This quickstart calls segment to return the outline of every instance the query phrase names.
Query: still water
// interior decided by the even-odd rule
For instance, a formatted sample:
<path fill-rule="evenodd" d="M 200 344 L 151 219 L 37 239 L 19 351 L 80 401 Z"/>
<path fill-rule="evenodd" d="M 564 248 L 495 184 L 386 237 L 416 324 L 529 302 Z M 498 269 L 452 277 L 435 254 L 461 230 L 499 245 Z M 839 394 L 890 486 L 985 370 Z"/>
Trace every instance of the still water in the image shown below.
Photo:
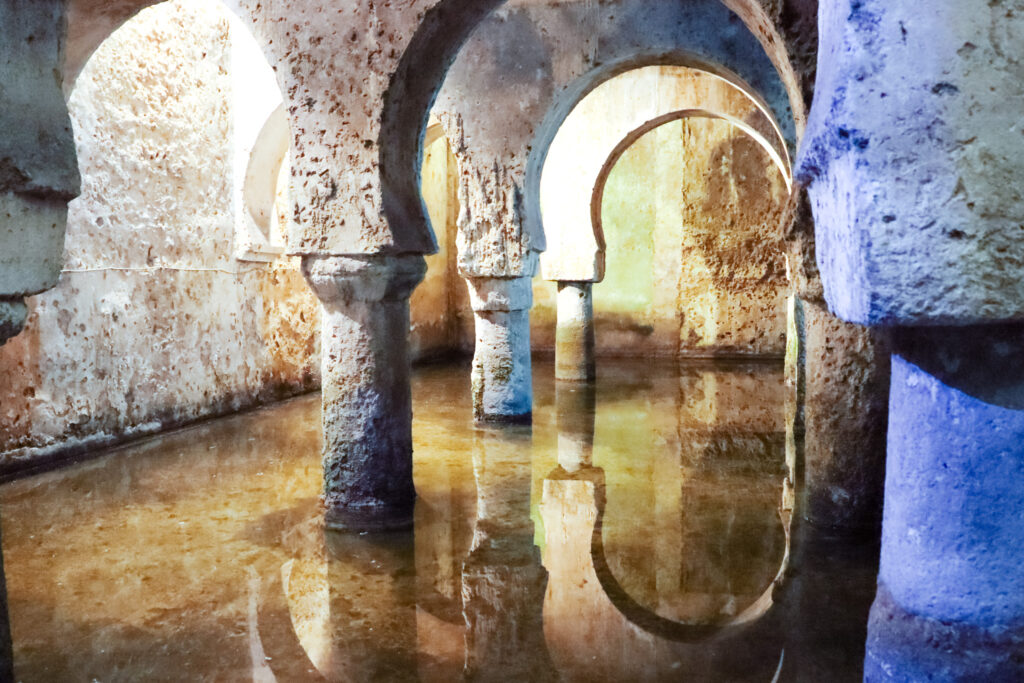
<path fill-rule="evenodd" d="M 416 519 L 413 533 L 352 535 L 325 532 L 319 523 L 319 398 L 313 395 L 141 442 L 88 462 L 0 486 L 0 509 L 16 678 L 25 681 L 608 681 L 860 681 L 868 609 L 874 593 L 877 549 L 821 538 L 791 519 L 792 495 L 786 488 L 785 386 L 781 367 L 768 364 L 726 365 L 603 361 L 596 388 L 555 385 L 551 363 L 536 363 L 533 427 L 477 428 L 472 423 L 468 364 L 425 366 L 414 372 Z"/>

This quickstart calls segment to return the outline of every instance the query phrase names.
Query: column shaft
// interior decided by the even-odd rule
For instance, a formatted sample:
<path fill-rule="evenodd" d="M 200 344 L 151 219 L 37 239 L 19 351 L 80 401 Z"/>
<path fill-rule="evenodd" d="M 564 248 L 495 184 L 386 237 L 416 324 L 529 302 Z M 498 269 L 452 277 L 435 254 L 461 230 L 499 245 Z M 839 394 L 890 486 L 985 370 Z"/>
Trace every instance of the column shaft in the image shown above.
<path fill-rule="evenodd" d="M 560 380 L 579 381 L 592 381 L 596 376 L 595 361 L 595 341 L 594 320 L 591 282 L 558 282 L 556 349 L 556 378 Z"/>
<path fill-rule="evenodd" d="M 474 413 L 477 421 L 500 423 L 529 423 L 532 416 L 532 374 L 529 317 L 529 310 L 532 305 L 532 283 L 530 278 L 469 278 L 468 283 L 475 316 L 476 340 L 472 374 Z"/>
<path fill-rule="evenodd" d="M 420 256 L 392 257 L 373 256 L 369 257 L 307 257 L 303 263 L 303 271 L 322 304 L 322 359 L 324 498 L 327 523 L 331 528 L 366 530 L 411 527 L 415 493 L 412 476 L 411 398 L 408 347 L 410 293 L 425 275 L 425 260 Z"/>
<path fill-rule="evenodd" d="M 865 671 L 866 680 L 961 680 L 1016 681 L 1024 679 L 1024 513 L 1024 325 L 981 328 L 937 328 L 898 332 L 895 343 L 879 589 L 872 611 Z"/>

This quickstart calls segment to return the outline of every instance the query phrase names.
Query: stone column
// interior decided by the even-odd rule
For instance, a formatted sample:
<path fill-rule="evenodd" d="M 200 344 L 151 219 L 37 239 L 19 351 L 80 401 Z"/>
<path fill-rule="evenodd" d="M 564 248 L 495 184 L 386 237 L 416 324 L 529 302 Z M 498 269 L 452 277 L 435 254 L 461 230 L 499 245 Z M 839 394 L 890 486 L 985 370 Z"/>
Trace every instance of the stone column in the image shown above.
<path fill-rule="evenodd" d="M 324 498 L 327 526 L 334 529 L 377 530 L 411 527 L 415 497 L 412 473 L 412 456 L 410 368 L 408 352 L 409 296 L 425 275 L 426 263 L 421 255 L 376 256 L 304 257 L 303 273 L 322 305 L 322 359 Z"/>
<path fill-rule="evenodd" d="M 481 422 L 504 423 L 529 423 L 532 418 L 532 377 L 529 314 L 532 303 L 532 279 L 527 277 L 514 278 L 467 278 L 471 302 L 475 317 L 476 339 L 472 376 L 474 411 L 475 418 Z"/>
<path fill-rule="evenodd" d="M 1024 509 L 1024 324 L 987 327 L 935 328 L 899 332 L 895 335 L 884 518 L 878 591 L 870 619 L 865 681 L 945 680 L 1024 681 Z"/>
<path fill-rule="evenodd" d="M 591 381 L 595 379 L 595 339 L 592 288 L 593 282 L 558 282 L 556 349 L 556 379 L 574 381 Z"/>
<path fill-rule="evenodd" d="M 817 526 L 845 533 L 877 534 L 881 519 L 886 449 L 886 421 L 890 373 L 889 348 L 885 331 L 843 322 L 831 314 L 824 305 L 806 301 L 802 303 L 804 327 L 805 358 L 804 387 L 804 452 L 805 518 Z"/>

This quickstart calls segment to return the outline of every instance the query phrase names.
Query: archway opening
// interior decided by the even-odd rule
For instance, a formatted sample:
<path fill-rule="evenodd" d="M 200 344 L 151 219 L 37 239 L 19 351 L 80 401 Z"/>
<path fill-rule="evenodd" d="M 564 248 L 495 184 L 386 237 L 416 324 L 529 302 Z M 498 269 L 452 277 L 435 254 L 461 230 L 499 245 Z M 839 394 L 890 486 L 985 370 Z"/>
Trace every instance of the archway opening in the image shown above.
<path fill-rule="evenodd" d="M 594 532 L 594 573 L 620 614 L 643 629 L 683 640 L 706 637 L 732 625 L 758 621 L 772 605 L 771 596 L 788 566 L 792 475 L 787 460 L 784 381 L 781 360 L 786 348 L 788 283 L 780 224 L 792 189 L 784 144 L 752 97 L 716 76 L 677 67 L 651 67 L 621 76 L 597 88 L 574 109 L 552 143 L 541 184 L 543 214 L 550 250 L 542 258 L 545 279 L 591 286 L 598 358 L 608 359 L 606 385 L 633 373 L 632 382 L 656 385 L 665 378 L 651 376 L 656 356 L 677 361 L 656 371 L 678 379 L 674 432 L 643 414 L 617 415 L 619 397 L 597 401 L 593 464 L 602 472 L 607 504 Z M 554 318 L 554 283 L 538 284 L 538 307 Z M 608 452 L 625 439 L 644 455 L 624 462 Z M 637 536 L 639 530 L 667 540 L 655 559 Z M 614 356 L 649 359 L 624 371 Z M 641 466 L 652 470 L 649 484 L 635 470 Z M 755 410 L 741 397 L 745 392 L 759 407 Z M 633 104 L 641 93 L 651 101 Z"/>

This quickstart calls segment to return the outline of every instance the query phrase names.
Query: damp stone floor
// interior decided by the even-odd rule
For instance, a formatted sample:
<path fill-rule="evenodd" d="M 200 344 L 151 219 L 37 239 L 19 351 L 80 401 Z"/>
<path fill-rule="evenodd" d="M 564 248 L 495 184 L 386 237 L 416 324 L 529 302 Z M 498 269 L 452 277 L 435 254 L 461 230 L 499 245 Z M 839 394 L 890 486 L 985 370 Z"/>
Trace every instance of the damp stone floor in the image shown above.
<path fill-rule="evenodd" d="M 785 385 L 781 365 L 608 360 L 600 364 L 597 386 L 556 385 L 550 361 L 535 364 L 535 413 L 532 427 L 483 428 L 473 425 L 468 363 L 429 365 L 414 370 L 416 515 L 413 532 L 349 535 L 324 530 L 319 519 L 319 398 L 309 396 L 141 441 L 59 470 L 0 485 L 0 515 L 16 677 L 20 681 L 723 681 L 859 681 L 878 549 L 829 539 L 792 520 L 784 502 L 786 467 Z"/>

